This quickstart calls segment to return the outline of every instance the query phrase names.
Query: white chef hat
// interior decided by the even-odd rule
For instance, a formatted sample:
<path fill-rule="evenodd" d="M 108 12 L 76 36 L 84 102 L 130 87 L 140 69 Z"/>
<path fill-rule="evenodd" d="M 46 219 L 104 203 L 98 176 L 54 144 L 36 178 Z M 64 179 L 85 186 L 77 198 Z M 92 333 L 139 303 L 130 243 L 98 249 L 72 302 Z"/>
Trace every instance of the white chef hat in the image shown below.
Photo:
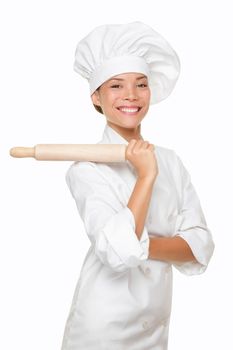
<path fill-rule="evenodd" d="M 114 76 L 119 74 L 132 72 L 145 74 L 148 78 L 151 95 L 151 104 L 160 102 L 166 98 L 172 91 L 178 78 L 180 70 L 180 61 L 175 51 L 165 39 L 158 33 L 150 27 L 138 21 L 126 24 L 110 24 L 98 26 L 78 43 L 75 53 L 74 70 L 89 81 L 90 89 L 90 95 L 103 83 Z"/>

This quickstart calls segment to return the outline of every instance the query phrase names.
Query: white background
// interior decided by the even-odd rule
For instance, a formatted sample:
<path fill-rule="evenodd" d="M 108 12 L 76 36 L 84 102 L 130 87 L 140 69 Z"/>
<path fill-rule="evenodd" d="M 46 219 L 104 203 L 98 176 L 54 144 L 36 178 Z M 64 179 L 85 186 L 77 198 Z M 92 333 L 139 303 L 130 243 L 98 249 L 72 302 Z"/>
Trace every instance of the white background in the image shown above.
<path fill-rule="evenodd" d="M 188 277 L 174 270 L 174 291 L 169 346 L 169 350 L 231 349 L 233 345 L 231 320 L 232 314 L 232 196 L 232 142 L 231 138 L 233 62 L 232 45 L 232 18 L 231 1 L 195 0 L 128 1 L 124 0 L 110 1 L 99 1 L 9 0 L 1 2 L 0 15 L 1 54 L 0 75 L 1 92 L 0 119 L 0 177 L 1 224 L 0 265 L 1 270 L 0 327 L 1 331 L 0 348 L 6 350 L 14 349 L 35 350 L 60 349 L 64 329 L 75 287 L 84 258 L 89 247 L 89 243 L 73 199 L 65 182 L 65 173 L 72 162 L 42 162 L 31 159 L 15 159 L 9 156 L 9 149 L 14 146 L 32 146 L 38 143 L 94 143 L 100 141 L 105 124 L 105 118 L 96 112 L 90 102 L 88 83 L 73 71 L 73 58 L 77 42 L 97 25 L 109 23 L 123 23 L 138 20 L 150 25 L 167 39 L 177 52 L 181 61 L 181 74 L 175 89 L 169 98 L 157 105 L 152 106 L 142 125 L 142 135 L 152 143 L 174 149 L 181 158 L 190 173 L 216 244 L 215 253 L 207 270 L 203 275 Z"/>

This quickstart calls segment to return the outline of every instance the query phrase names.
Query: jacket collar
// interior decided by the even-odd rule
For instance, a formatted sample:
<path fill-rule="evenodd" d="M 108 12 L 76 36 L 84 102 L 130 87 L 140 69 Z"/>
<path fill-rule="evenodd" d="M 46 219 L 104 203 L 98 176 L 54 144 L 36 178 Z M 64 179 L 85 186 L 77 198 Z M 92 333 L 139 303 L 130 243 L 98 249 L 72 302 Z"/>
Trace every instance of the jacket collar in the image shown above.
<path fill-rule="evenodd" d="M 120 135 L 120 134 L 107 124 L 106 123 L 102 137 L 102 140 L 99 142 L 102 143 L 121 144 L 128 144 L 128 141 Z"/>
<path fill-rule="evenodd" d="M 127 140 L 111 127 L 106 123 L 103 133 L 102 138 L 103 139 L 99 142 L 97 143 L 104 143 L 121 144 L 125 144 L 127 145 L 129 143 L 128 140 Z"/>

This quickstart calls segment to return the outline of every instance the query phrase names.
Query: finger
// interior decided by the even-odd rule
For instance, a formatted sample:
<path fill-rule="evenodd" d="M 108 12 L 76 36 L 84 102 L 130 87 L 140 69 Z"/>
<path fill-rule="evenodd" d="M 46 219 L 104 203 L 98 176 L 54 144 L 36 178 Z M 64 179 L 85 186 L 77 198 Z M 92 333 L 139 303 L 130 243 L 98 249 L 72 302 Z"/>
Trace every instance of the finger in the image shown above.
<path fill-rule="evenodd" d="M 129 156 L 132 152 L 133 148 L 137 141 L 136 139 L 131 139 L 128 144 L 126 150 L 126 155 L 129 154 Z"/>
<path fill-rule="evenodd" d="M 127 149 L 132 149 L 136 143 L 138 141 L 135 139 L 131 139 L 129 142 L 127 147 L 129 148 Z"/>
<path fill-rule="evenodd" d="M 149 149 L 153 151 L 155 150 L 155 148 L 154 144 L 150 144 L 148 148 Z"/>
<path fill-rule="evenodd" d="M 140 139 L 139 141 L 138 139 L 134 146 L 133 150 L 137 151 L 141 148 L 143 143 L 144 143 L 144 141 Z"/>
<path fill-rule="evenodd" d="M 142 148 L 147 149 L 149 147 L 150 143 L 148 141 L 144 141 L 142 145 L 141 146 Z"/>

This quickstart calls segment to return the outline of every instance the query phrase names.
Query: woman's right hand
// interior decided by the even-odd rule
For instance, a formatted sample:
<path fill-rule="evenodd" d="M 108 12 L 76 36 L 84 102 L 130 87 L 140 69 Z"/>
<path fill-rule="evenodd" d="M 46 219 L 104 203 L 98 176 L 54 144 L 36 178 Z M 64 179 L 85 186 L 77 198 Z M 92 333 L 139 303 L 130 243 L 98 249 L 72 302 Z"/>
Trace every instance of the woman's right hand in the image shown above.
<path fill-rule="evenodd" d="M 147 141 L 141 140 L 131 139 L 128 144 L 126 148 L 125 158 L 133 165 L 136 171 L 139 178 L 143 178 L 148 177 L 155 179 L 157 179 L 156 178 L 158 174 L 158 167 L 156 158 L 154 150 L 155 148 L 153 144 L 151 144 Z"/>

